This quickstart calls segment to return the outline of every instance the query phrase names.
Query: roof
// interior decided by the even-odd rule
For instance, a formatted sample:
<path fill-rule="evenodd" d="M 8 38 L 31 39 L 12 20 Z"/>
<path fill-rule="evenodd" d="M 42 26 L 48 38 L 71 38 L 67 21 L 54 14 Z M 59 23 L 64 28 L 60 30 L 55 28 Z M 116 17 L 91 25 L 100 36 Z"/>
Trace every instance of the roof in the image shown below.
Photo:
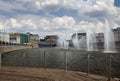
<path fill-rule="evenodd" d="M 86 36 L 86 33 L 77 33 L 78 36 L 83 35 L 81 36 Z M 72 39 L 76 34 L 75 32 L 72 36 Z"/>

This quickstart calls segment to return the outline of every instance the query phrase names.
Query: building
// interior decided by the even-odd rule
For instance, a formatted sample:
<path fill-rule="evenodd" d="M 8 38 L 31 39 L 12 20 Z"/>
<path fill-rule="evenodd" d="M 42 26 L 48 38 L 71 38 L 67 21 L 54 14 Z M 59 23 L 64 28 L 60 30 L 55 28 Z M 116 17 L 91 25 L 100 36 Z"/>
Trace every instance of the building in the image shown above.
<path fill-rule="evenodd" d="M 0 43 L 9 43 L 10 42 L 9 39 L 10 38 L 8 33 L 2 32 L 0 32 Z"/>
<path fill-rule="evenodd" d="M 38 44 L 40 40 L 39 35 L 37 34 L 31 34 L 29 31 L 27 34 L 29 38 L 29 42 L 37 44 L 36 43 Z"/>
<path fill-rule="evenodd" d="M 81 39 L 82 37 L 86 37 L 86 33 L 77 33 L 78 37 L 78 39 Z M 76 33 L 75 32 L 72 36 L 72 40 L 73 39 L 76 37 Z"/>
<path fill-rule="evenodd" d="M 32 34 L 29 32 L 27 33 L 28 37 L 28 42 L 32 44 L 34 48 L 35 46 L 37 48 L 39 44 L 40 40 L 40 38 L 38 34 Z"/>
<path fill-rule="evenodd" d="M 96 36 L 96 42 L 99 43 L 104 43 L 104 33 L 97 33 Z"/>
<path fill-rule="evenodd" d="M 113 30 L 114 34 L 115 41 L 117 46 L 120 46 L 120 27 L 118 27 L 118 28 Z"/>
<path fill-rule="evenodd" d="M 46 39 L 40 39 L 39 47 L 49 47 L 49 44 L 44 40 Z"/>
<path fill-rule="evenodd" d="M 120 44 L 120 27 L 116 28 L 118 29 L 112 29 L 113 35 L 114 35 L 114 39 L 116 43 L 117 44 L 115 45 Z M 96 43 L 100 45 L 103 45 L 104 43 L 104 33 L 96 33 Z M 85 40 L 86 42 L 86 33 L 78 33 L 78 39 L 82 39 L 80 38 L 85 37 L 84 41 Z M 72 36 L 72 39 L 76 37 L 76 36 L 75 32 Z"/>
<path fill-rule="evenodd" d="M 10 43 L 17 44 L 24 44 L 28 43 L 28 35 L 27 34 L 15 33 L 10 33 Z"/>
<path fill-rule="evenodd" d="M 57 45 L 58 37 L 57 35 L 49 35 L 44 38 L 45 40 L 49 45 L 50 46 L 56 46 Z"/>
<path fill-rule="evenodd" d="M 118 28 L 113 30 L 115 38 L 115 41 L 118 42 L 120 41 L 120 27 L 118 27 Z"/>

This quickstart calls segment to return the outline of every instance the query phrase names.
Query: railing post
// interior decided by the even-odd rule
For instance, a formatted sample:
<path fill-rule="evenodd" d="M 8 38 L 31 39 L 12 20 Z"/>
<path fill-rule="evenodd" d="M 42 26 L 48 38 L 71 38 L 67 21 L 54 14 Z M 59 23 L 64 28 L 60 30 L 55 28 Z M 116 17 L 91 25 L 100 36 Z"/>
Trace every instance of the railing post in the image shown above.
<path fill-rule="evenodd" d="M 24 65 L 23 64 L 24 68 L 26 64 L 26 56 L 25 52 L 23 53 Z"/>
<path fill-rule="evenodd" d="M 2 70 L 1 65 L 2 67 L 2 62 L 1 53 L 0 54 L 0 70 Z"/>
<path fill-rule="evenodd" d="M 89 73 L 90 69 L 90 53 L 88 53 L 88 58 L 87 56 L 88 62 L 88 70 L 87 75 L 89 75 L 90 71 Z"/>
<path fill-rule="evenodd" d="M 65 70 L 67 73 L 67 67 L 68 69 L 67 62 L 67 52 L 65 50 L 64 54 L 65 52 Z"/>
<path fill-rule="evenodd" d="M 111 68 L 112 64 L 111 63 L 111 59 L 112 55 L 110 53 L 109 55 L 109 72 L 108 81 L 111 81 Z"/>
<path fill-rule="evenodd" d="M 44 68 L 46 68 L 46 54 L 45 49 L 43 53 L 44 55 Z"/>

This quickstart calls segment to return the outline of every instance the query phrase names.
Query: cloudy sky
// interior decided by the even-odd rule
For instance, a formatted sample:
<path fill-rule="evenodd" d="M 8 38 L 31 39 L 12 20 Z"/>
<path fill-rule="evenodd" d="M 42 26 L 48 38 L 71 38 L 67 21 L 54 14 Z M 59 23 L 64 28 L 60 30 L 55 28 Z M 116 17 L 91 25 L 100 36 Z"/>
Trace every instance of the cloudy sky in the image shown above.
<path fill-rule="evenodd" d="M 40 36 L 42 38 L 47 35 L 51 35 L 56 34 L 65 38 L 70 38 L 71 34 L 75 33 L 76 32 L 86 32 L 87 29 L 90 28 L 95 32 L 103 32 L 105 26 L 104 19 L 106 18 L 110 24 L 110 27 L 115 28 L 119 26 L 120 26 L 120 7 L 119 9 L 120 0 L 115 0 L 117 1 L 111 0 L 0 0 L 0 31 L 6 30 L 4 31 L 9 32 L 17 32 L 24 33 L 29 32 L 34 33 L 38 33 Z"/>

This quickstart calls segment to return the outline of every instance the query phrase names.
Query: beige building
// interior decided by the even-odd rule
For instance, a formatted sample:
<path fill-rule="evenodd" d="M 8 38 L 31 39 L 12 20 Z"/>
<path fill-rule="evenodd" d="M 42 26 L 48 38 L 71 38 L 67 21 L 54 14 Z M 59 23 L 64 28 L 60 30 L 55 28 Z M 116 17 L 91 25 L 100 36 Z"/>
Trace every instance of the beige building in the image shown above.
<path fill-rule="evenodd" d="M 38 34 L 32 34 L 29 32 L 27 33 L 28 37 L 28 42 L 31 43 L 32 43 L 33 47 L 38 47 L 39 41 L 40 43 L 40 38 Z"/>
<path fill-rule="evenodd" d="M 29 41 L 29 42 L 34 43 L 39 43 L 40 39 L 39 35 L 37 34 L 31 34 L 29 31 L 27 34 L 29 38 L 28 37 Z"/>
<path fill-rule="evenodd" d="M 10 33 L 10 43 L 16 44 L 20 44 L 20 34 L 18 33 Z"/>
<path fill-rule="evenodd" d="M 0 32 L 0 42 L 10 43 L 8 42 L 10 42 L 9 39 L 10 38 L 8 33 L 2 32 Z"/>

